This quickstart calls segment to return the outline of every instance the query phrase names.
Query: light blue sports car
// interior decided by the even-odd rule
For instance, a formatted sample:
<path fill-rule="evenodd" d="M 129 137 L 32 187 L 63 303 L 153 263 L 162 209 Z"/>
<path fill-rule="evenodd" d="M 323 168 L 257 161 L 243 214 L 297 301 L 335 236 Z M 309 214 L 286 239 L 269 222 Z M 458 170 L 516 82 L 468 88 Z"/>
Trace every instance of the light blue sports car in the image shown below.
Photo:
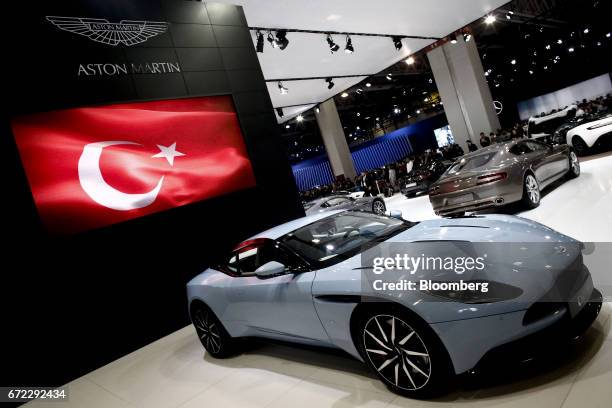
<path fill-rule="evenodd" d="M 241 338 L 258 337 L 341 349 L 367 364 L 391 390 L 403 395 L 422 398 L 440 393 L 455 375 L 470 372 L 498 355 L 512 356 L 518 346 L 536 344 L 541 335 L 553 332 L 557 340 L 561 332 L 573 336 L 589 327 L 601 308 L 601 294 L 594 288 L 590 273 L 582 261 L 582 244 L 541 224 L 514 216 L 492 215 L 408 222 L 397 213 L 387 216 L 357 211 L 332 211 L 309 216 L 286 223 L 261 233 L 240 244 L 217 264 L 197 276 L 187 284 L 190 317 L 206 351 L 214 357 L 226 357 L 236 352 Z M 427 245 L 456 243 L 505 243 L 496 260 L 490 258 L 485 262 L 495 271 L 489 274 L 488 291 L 468 294 L 443 288 L 437 291 L 427 289 L 370 291 L 367 283 L 373 267 L 363 264 L 365 252 L 390 244 L 413 243 Z M 529 255 L 519 261 L 512 245 Z M 439 275 L 433 274 L 430 282 L 440 282 Z M 563 294 L 556 299 L 551 293 Z M 505 271 L 501 265 L 511 265 Z"/>

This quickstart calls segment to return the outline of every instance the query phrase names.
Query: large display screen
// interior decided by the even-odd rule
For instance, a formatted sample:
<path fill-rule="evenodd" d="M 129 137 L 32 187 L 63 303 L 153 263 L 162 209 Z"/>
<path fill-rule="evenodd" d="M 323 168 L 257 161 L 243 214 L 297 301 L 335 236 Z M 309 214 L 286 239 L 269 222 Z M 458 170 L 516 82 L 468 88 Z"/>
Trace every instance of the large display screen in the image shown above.
<path fill-rule="evenodd" d="M 75 108 L 20 116 L 12 120 L 12 128 L 33 196 L 41 218 L 50 231 L 58 233 L 70 233 L 101 227 L 255 186 L 255 179 L 232 99 L 228 96 L 194 98 Z"/>
<path fill-rule="evenodd" d="M 449 125 L 433 130 L 437 141 L 438 147 L 448 146 L 449 145 L 455 143 L 451 130 Z"/>

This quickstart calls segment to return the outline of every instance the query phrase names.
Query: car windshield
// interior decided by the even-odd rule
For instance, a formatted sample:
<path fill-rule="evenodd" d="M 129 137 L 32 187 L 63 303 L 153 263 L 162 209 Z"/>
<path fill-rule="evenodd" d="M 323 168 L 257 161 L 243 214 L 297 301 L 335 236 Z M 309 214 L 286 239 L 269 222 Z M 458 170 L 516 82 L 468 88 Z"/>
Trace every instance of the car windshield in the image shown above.
<path fill-rule="evenodd" d="M 467 171 L 475 169 L 483 166 L 490 162 L 497 152 L 489 152 L 489 153 L 477 155 L 472 157 L 464 158 L 458 161 L 449 168 L 448 174 L 455 174 L 461 171 Z"/>
<path fill-rule="evenodd" d="M 414 225 L 408 222 L 399 219 L 367 213 L 349 211 L 322 219 L 291 232 L 280 238 L 283 243 L 301 256 L 312 265 L 318 269 L 336 264 L 353 256 L 365 250 L 364 245 L 385 240 Z"/>

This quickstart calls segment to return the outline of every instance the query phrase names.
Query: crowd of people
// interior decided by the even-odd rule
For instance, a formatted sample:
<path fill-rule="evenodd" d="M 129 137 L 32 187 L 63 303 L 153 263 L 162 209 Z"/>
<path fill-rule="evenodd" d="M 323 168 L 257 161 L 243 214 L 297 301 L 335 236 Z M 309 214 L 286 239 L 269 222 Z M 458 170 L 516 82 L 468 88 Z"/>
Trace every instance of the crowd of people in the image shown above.
<path fill-rule="evenodd" d="M 398 161 L 386 165 L 382 167 L 363 172 L 357 175 L 354 181 L 346 178 L 333 182 L 332 184 L 317 186 L 311 189 L 300 193 L 302 200 L 306 202 L 342 191 L 363 191 L 365 196 L 377 195 L 380 194 L 389 195 L 398 190 L 398 182 L 409 175 L 412 171 L 426 166 L 436 160 L 452 160 L 463 155 L 465 151 L 457 144 L 451 144 L 435 150 L 429 149 L 421 153 L 414 155 L 410 155 Z"/>
<path fill-rule="evenodd" d="M 435 160 L 452 160 L 465 154 L 463 148 L 457 144 L 453 143 L 434 150 L 430 149 L 415 155 L 410 155 L 401 160 L 388 164 L 383 167 L 360 173 L 354 180 L 347 179 L 337 180 L 331 184 L 318 186 L 300 193 L 302 201 L 309 201 L 342 191 L 363 191 L 365 196 L 382 194 L 388 195 L 398 190 L 398 182 L 415 170 L 423 167 Z M 478 144 L 468 139 L 467 144 L 467 150 L 471 152 L 494 144 L 527 137 L 528 120 L 524 120 L 515 124 L 509 128 L 499 129 L 488 134 L 480 132 Z M 580 117 L 603 112 L 611 111 L 612 98 L 609 93 L 606 97 L 599 97 L 589 101 L 585 99 L 581 102 L 576 102 L 576 117 Z M 555 109 L 548 113 L 543 112 L 535 117 L 543 117 L 557 112 L 562 109 Z"/>

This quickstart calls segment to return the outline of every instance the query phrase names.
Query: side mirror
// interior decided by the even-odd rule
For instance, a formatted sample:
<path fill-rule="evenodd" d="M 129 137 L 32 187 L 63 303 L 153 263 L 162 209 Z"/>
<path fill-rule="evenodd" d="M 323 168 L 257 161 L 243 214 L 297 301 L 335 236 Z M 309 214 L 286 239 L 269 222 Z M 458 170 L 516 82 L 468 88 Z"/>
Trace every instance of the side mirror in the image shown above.
<path fill-rule="evenodd" d="M 398 219 L 403 220 L 402 213 L 402 211 L 398 210 L 391 210 L 390 213 L 390 217 Z"/>
<path fill-rule="evenodd" d="M 255 276 L 262 278 L 266 278 L 281 274 L 286 270 L 286 266 L 276 261 L 271 261 L 266 263 L 255 270 Z"/>

